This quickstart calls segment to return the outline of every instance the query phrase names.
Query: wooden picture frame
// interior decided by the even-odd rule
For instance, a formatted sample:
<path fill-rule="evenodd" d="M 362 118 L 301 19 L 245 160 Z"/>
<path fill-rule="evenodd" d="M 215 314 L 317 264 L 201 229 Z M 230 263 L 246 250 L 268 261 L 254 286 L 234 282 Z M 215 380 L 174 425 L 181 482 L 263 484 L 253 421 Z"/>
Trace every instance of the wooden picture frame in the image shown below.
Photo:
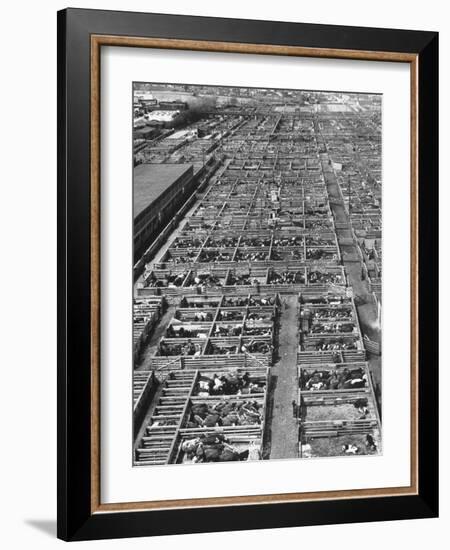
<path fill-rule="evenodd" d="M 438 34 L 430 32 L 348 27 L 76 9 L 67 9 L 58 13 L 58 538 L 75 540 L 280 527 L 434 517 L 438 515 L 438 399 L 437 344 L 438 294 L 437 286 L 438 114 Z M 100 51 L 103 46 L 119 46 L 249 54 L 386 61 L 410 64 L 411 71 L 411 390 L 411 487 L 309 493 L 295 493 L 176 501 L 106 504 L 100 502 L 100 246 Z"/>

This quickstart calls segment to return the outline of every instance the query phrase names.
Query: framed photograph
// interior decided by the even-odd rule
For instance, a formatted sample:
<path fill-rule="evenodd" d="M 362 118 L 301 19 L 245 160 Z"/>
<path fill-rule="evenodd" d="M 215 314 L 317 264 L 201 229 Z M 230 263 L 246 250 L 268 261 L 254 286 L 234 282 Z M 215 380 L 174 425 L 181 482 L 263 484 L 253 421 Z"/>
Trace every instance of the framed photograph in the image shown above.
<path fill-rule="evenodd" d="M 429 32 L 73 9 L 58 12 L 58 535 L 64 541 L 433 517 L 438 515 L 438 302 L 437 279 L 438 34 Z"/>

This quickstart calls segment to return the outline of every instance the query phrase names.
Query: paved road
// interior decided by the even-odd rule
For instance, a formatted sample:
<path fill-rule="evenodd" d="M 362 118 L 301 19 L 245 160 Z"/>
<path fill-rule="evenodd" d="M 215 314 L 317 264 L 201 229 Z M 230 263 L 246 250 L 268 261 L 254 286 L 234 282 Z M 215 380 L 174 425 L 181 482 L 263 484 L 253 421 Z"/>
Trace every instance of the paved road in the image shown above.
<path fill-rule="evenodd" d="M 287 305 L 282 307 L 280 318 L 279 337 L 279 360 L 271 369 L 271 374 L 275 383 L 273 395 L 273 404 L 271 418 L 268 423 L 268 428 L 270 435 L 270 459 L 285 458 L 298 458 L 298 431 L 297 422 L 292 413 L 292 401 L 297 399 L 298 386 L 297 365 L 298 331 L 298 304 L 297 295 L 292 296 L 282 297 L 282 301 Z"/>
<path fill-rule="evenodd" d="M 342 228 L 335 228 L 341 252 L 343 263 L 345 267 L 349 285 L 353 290 L 356 300 L 356 307 L 362 332 L 374 341 L 381 342 L 381 333 L 378 329 L 377 324 L 378 311 L 373 301 L 366 281 L 361 279 L 362 265 L 351 233 L 349 216 L 344 204 L 335 173 L 330 163 L 328 154 L 322 153 L 321 158 L 323 172 L 333 214 L 335 220 Z M 368 358 L 369 366 L 373 375 L 375 386 L 381 386 L 381 357 L 369 354 Z"/>

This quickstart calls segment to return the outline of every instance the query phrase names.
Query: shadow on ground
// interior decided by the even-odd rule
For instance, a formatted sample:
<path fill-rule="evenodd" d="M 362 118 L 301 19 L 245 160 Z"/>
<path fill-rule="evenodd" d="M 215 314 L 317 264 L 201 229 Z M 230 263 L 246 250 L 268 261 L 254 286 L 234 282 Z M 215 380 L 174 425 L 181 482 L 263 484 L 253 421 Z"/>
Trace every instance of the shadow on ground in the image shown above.
<path fill-rule="evenodd" d="M 26 519 L 25 522 L 28 525 L 40 531 L 45 534 L 50 536 L 56 539 L 56 519 Z"/>
<path fill-rule="evenodd" d="M 262 459 L 265 460 L 269 459 L 271 450 L 272 422 L 274 405 L 273 401 L 274 392 L 277 385 L 278 376 L 272 375 L 270 378 L 269 386 L 267 389 L 268 398 L 266 406 L 266 419 L 264 439 L 263 444 Z"/>

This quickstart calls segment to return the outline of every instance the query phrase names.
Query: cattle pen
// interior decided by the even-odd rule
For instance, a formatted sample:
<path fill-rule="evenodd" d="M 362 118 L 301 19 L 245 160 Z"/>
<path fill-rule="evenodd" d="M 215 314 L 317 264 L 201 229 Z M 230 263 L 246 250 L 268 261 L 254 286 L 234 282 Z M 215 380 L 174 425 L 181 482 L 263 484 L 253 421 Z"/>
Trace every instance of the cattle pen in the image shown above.
<path fill-rule="evenodd" d="M 191 114 L 188 100 L 177 128 L 162 126 L 135 144 L 135 170 L 139 170 L 139 201 L 159 174 L 174 174 L 169 187 L 176 200 L 160 209 L 141 204 L 150 214 L 147 228 L 142 215 L 138 219 L 140 236 L 133 280 L 133 464 L 137 467 L 282 458 L 305 459 L 382 454 L 381 379 L 381 329 L 377 328 L 382 300 L 381 169 L 381 99 L 378 95 L 245 89 L 237 100 L 232 91 L 219 87 L 221 100 L 214 99 L 216 88 L 198 86 L 191 88 L 209 101 Z M 141 83 L 135 101 L 135 118 L 143 125 L 152 109 L 139 98 L 151 93 L 153 85 Z M 177 95 L 177 85 L 171 85 L 171 93 Z M 144 244 L 142 234 L 152 235 Z"/>

